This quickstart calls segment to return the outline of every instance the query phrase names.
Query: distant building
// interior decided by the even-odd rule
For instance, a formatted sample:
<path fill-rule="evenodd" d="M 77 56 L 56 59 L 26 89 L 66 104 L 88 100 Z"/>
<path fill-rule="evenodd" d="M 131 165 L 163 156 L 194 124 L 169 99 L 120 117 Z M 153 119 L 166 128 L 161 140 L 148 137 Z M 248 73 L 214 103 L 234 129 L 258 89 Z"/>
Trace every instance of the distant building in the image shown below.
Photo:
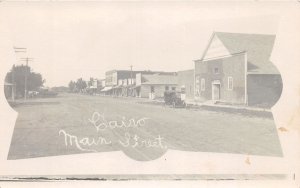
<path fill-rule="evenodd" d="M 244 104 L 269 107 L 274 105 L 281 95 L 282 87 L 282 82 L 280 74 L 276 68 L 269 59 L 274 45 L 275 35 L 245 34 L 232 33 L 214 32 L 203 54 L 201 59 L 195 61 L 195 98 L 200 101 L 208 101 L 240 104 Z"/>
<path fill-rule="evenodd" d="M 139 73 L 136 77 L 136 85 L 135 89 L 136 93 L 136 96 L 144 98 L 148 98 L 152 99 L 156 98 L 160 98 L 164 97 L 164 92 L 167 91 L 173 90 L 174 91 L 179 91 L 180 89 L 178 86 L 177 81 L 178 83 L 177 77 L 177 73 L 164 73 L 148 74 Z"/>
<path fill-rule="evenodd" d="M 100 85 L 101 87 L 105 87 L 106 85 L 106 80 L 105 79 L 101 79 L 100 81 L 99 79 Z"/>
<path fill-rule="evenodd" d="M 97 82 L 97 89 L 103 90 L 102 89 L 106 86 L 105 82 L 105 79 L 98 79 Z"/>
<path fill-rule="evenodd" d="M 140 92 L 139 94 L 140 89 L 140 85 L 138 86 L 137 87 L 137 82 L 139 81 L 135 80 L 140 77 L 136 75 L 151 75 L 155 74 L 166 75 L 170 75 L 177 74 L 173 72 L 153 71 L 148 70 L 144 71 L 140 71 L 122 70 L 112 70 L 106 72 L 105 85 L 104 90 L 103 88 L 102 92 L 105 92 L 106 95 L 121 96 L 125 96 L 140 97 Z M 140 79 L 139 82 L 141 82 Z"/>
<path fill-rule="evenodd" d="M 14 100 L 15 98 L 15 89 L 14 84 L 6 82 L 4 84 L 4 92 L 6 99 L 11 98 Z"/>
<path fill-rule="evenodd" d="M 126 89 L 123 87 L 126 86 L 133 85 L 135 82 L 135 75 L 137 71 L 125 70 L 110 70 L 112 71 L 107 71 L 105 75 L 105 87 L 102 91 L 106 93 L 106 95 L 110 95 L 121 96 L 124 91 L 122 90 Z"/>

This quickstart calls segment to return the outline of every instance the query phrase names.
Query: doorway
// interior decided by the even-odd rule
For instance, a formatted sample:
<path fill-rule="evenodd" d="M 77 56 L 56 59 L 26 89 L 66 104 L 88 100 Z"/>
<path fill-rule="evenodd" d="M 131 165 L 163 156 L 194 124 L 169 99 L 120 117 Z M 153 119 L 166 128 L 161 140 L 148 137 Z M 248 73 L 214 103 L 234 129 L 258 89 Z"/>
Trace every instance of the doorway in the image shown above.
<path fill-rule="evenodd" d="M 213 81 L 212 84 L 212 100 L 215 101 L 219 101 L 220 99 L 220 87 L 221 85 L 219 81 Z"/>

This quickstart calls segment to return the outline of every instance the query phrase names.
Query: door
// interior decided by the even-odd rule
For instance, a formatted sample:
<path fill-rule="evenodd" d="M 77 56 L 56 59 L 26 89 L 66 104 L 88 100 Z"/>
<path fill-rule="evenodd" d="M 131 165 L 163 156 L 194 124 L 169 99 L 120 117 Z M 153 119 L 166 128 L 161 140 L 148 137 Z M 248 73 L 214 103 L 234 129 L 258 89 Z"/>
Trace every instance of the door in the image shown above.
<path fill-rule="evenodd" d="M 212 99 L 213 101 L 217 101 L 220 100 L 220 84 L 212 84 Z"/>

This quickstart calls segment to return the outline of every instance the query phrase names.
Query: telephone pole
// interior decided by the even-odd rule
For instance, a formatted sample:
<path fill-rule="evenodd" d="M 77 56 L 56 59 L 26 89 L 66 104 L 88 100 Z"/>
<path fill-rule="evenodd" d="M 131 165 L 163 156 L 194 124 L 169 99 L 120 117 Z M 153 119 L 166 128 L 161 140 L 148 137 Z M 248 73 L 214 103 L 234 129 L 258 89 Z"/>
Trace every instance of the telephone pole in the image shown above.
<path fill-rule="evenodd" d="M 130 74 L 131 78 L 131 85 L 133 85 L 132 75 L 133 77 L 132 72 L 132 70 L 133 66 L 131 64 L 130 66 L 131 74 L 130 72 L 131 76 Z"/>
<path fill-rule="evenodd" d="M 15 98 L 16 89 L 17 87 L 16 88 L 15 77 L 14 73 L 15 69 L 15 65 L 13 65 L 12 71 L 11 75 L 12 73 L 12 99 L 14 102 Z M 16 54 L 17 53 L 25 53 L 27 52 L 27 48 L 21 47 L 16 47 L 14 46 L 13 48 Z"/>
<path fill-rule="evenodd" d="M 131 72 L 130 75 L 131 79 L 130 84 L 131 85 L 129 90 L 130 94 L 129 94 L 132 98 L 133 94 L 133 88 L 132 90 L 133 82 L 133 77 L 132 79 L 133 75 L 132 72 L 133 74 L 132 70 L 133 66 L 131 65 L 130 64 L 130 68 Z M 127 95 L 128 95 L 128 94 L 127 93 Z"/>
<path fill-rule="evenodd" d="M 28 66 L 28 62 L 31 61 L 33 61 L 33 58 L 25 57 L 27 58 L 21 58 L 22 61 L 26 61 L 26 68 L 25 75 L 25 79 L 24 83 L 25 81 L 24 86 L 24 100 L 28 99 L 27 98 L 27 84 L 28 70 L 29 69 L 29 74 L 30 72 L 30 70 Z"/>

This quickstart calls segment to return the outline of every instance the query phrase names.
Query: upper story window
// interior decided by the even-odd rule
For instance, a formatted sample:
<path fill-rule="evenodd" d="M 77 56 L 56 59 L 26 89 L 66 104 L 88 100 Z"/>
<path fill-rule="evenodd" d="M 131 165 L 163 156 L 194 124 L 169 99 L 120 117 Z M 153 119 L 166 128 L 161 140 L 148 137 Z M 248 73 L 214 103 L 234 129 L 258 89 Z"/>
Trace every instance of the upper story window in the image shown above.
<path fill-rule="evenodd" d="M 154 93 L 155 91 L 155 90 L 154 86 L 151 86 L 151 93 Z"/>
<path fill-rule="evenodd" d="M 176 87 L 172 87 L 172 90 L 175 91 L 176 89 Z"/>
<path fill-rule="evenodd" d="M 233 90 L 233 78 L 232 77 L 228 77 L 228 90 Z"/>
<path fill-rule="evenodd" d="M 219 74 L 219 68 L 214 68 L 214 74 Z"/>
<path fill-rule="evenodd" d="M 168 91 L 169 90 L 169 86 L 165 86 L 165 90 Z"/>

